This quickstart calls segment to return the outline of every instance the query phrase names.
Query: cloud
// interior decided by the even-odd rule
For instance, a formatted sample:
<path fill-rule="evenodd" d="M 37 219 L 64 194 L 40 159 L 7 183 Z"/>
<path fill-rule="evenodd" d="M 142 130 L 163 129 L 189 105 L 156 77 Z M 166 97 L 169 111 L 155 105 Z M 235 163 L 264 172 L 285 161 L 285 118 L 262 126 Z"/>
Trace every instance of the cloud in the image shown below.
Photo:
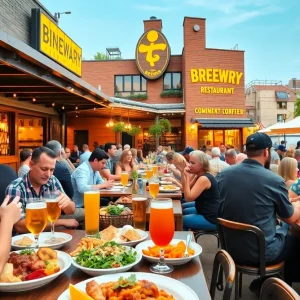
<path fill-rule="evenodd" d="M 282 12 L 284 10 L 275 3 L 279 0 L 225 0 L 185 0 L 185 5 L 199 6 L 204 8 L 204 9 L 216 11 L 221 13 L 221 15 L 218 19 L 212 26 L 215 27 L 222 25 L 223 28 L 227 28 L 247 21 L 261 16 Z"/>
<path fill-rule="evenodd" d="M 136 5 L 134 8 L 137 10 L 150 11 L 154 11 L 152 12 L 156 11 L 163 12 L 173 11 L 179 8 L 177 7 L 169 7 L 157 6 L 149 5 L 145 5 L 141 4 L 143 5 Z"/>

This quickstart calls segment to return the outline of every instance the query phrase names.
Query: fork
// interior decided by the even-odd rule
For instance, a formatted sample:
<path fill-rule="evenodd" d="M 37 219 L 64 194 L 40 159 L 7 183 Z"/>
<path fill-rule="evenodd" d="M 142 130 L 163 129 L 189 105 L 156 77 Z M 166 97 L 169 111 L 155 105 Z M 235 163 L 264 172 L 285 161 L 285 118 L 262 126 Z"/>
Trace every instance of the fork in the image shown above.
<path fill-rule="evenodd" d="M 183 258 L 187 258 L 189 257 L 188 248 L 191 241 L 192 236 L 190 232 L 187 236 L 186 241 L 186 248 L 184 253 Z"/>

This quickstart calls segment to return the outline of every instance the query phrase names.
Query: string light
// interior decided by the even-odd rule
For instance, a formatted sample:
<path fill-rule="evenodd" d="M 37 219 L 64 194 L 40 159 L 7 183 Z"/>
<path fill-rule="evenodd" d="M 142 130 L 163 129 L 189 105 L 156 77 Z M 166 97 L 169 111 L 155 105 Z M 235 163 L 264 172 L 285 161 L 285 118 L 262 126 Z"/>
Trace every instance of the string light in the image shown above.
<path fill-rule="evenodd" d="M 53 102 L 52 104 L 53 108 L 55 106 L 55 102 Z"/>
<path fill-rule="evenodd" d="M 13 93 L 13 97 L 16 98 L 17 96 L 17 94 L 15 93 Z"/>
<path fill-rule="evenodd" d="M 78 106 L 77 107 L 76 105 L 75 110 L 78 110 Z"/>
<path fill-rule="evenodd" d="M 36 99 L 34 98 L 31 100 L 34 102 L 36 102 Z"/>
<path fill-rule="evenodd" d="M 63 111 L 65 108 L 63 105 L 62 107 Z"/>

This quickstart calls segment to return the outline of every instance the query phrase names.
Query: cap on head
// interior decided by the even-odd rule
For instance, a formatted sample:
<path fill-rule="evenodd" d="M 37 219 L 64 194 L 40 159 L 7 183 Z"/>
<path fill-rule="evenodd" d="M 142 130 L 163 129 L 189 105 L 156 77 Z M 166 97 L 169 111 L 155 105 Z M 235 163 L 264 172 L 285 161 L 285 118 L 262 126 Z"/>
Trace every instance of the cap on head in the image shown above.
<path fill-rule="evenodd" d="M 286 152 L 287 150 L 285 146 L 283 145 L 279 145 L 277 149 L 278 150 L 283 151 L 281 152 Z"/>
<path fill-rule="evenodd" d="M 249 136 L 248 137 L 246 141 L 246 149 L 249 150 L 261 150 L 272 147 L 272 142 L 271 138 L 267 135 L 263 133 L 262 133 L 257 132 Z"/>
<path fill-rule="evenodd" d="M 185 154 L 189 154 L 193 151 L 195 150 L 191 147 L 189 146 L 187 147 L 186 147 L 184 151 L 180 152 L 180 154 L 184 155 Z"/>

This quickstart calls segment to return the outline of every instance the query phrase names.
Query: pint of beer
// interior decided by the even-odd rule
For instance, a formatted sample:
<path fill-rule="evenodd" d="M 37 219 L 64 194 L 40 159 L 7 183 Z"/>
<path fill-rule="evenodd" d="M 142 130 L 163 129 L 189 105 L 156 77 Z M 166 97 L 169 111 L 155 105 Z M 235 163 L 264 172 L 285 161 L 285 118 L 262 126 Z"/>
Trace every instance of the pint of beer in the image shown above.
<path fill-rule="evenodd" d="M 47 208 L 47 215 L 48 221 L 52 223 L 56 222 L 56 221 L 59 217 L 61 213 L 61 210 L 56 199 L 45 199 L 46 204 Z"/>
<path fill-rule="evenodd" d="M 45 202 L 34 202 L 30 203 L 27 203 L 26 208 L 25 224 L 27 228 L 31 233 L 35 235 L 39 235 L 45 228 L 47 224 L 47 207 Z"/>
<path fill-rule="evenodd" d="M 134 228 L 137 229 L 146 230 L 146 216 L 147 202 L 147 198 L 143 197 L 133 197 L 132 200 L 133 218 Z"/>
<path fill-rule="evenodd" d="M 151 182 L 150 180 L 149 185 L 149 192 L 153 199 L 156 198 L 159 192 L 159 183 L 157 182 Z"/>
<path fill-rule="evenodd" d="M 151 169 L 147 169 L 146 172 L 146 177 L 149 181 L 152 177 L 153 175 L 153 170 Z"/>
<path fill-rule="evenodd" d="M 153 165 L 152 168 L 153 172 L 153 176 L 157 177 L 158 175 L 158 165 Z"/>
<path fill-rule="evenodd" d="M 96 235 L 99 231 L 99 221 L 100 215 L 99 217 L 100 201 L 100 191 L 86 191 L 88 192 L 84 192 L 84 201 L 85 221 L 85 226 L 86 236 L 92 236 Z"/>

